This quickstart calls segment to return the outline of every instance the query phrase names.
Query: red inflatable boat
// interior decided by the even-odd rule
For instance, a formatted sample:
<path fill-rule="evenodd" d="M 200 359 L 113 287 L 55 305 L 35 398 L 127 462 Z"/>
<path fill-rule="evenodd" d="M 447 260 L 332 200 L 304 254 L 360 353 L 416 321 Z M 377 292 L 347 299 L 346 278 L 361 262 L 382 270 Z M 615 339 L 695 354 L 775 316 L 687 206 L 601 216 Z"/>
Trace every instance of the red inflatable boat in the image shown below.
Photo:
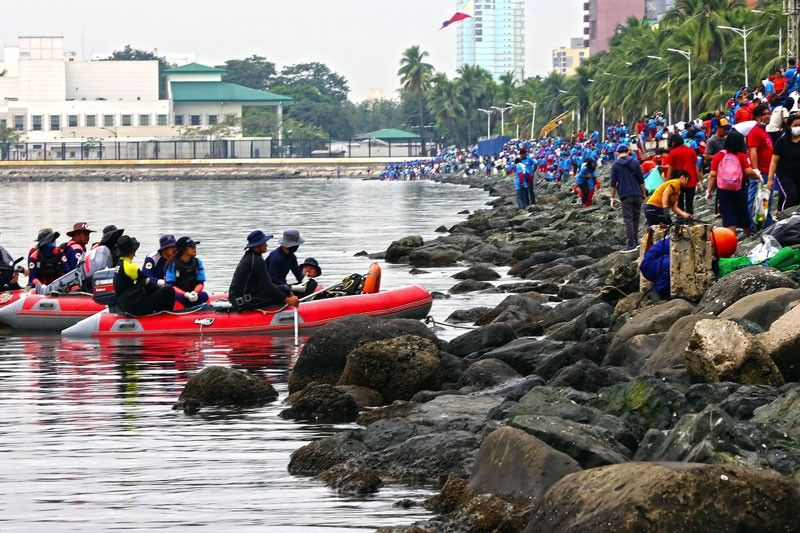
<path fill-rule="evenodd" d="M 236 312 L 229 309 L 207 306 L 198 310 L 183 312 L 166 312 L 140 317 L 133 317 L 104 311 L 85 319 L 61 332 L 64 337 L 126 337 L 160 335 L 267 334 L 273 335 L 294 334 L 294 308 L 277 307 L 254 311 Z M 389 318 L 406 318 L 421 319 L 428 315 L 432 302 L 430 292 L 415 285 L 382 292 L 322 299 L 301 303 L 298 309 L 299 334 L 305 335 L 330 322 L 351 315 L 365 315 Z"/>
<path fill-rule="evenodd" d="M 88 293 L 76 293 L 65 295 L 40 295 L 28 293 L 24 290 L 16 290 L 0 293 L 0 326 L 5 326 L 21 331 L 48 331 L 57 332 L 69 327 L 105 309 L 104 305 L 96 303 Z"/>

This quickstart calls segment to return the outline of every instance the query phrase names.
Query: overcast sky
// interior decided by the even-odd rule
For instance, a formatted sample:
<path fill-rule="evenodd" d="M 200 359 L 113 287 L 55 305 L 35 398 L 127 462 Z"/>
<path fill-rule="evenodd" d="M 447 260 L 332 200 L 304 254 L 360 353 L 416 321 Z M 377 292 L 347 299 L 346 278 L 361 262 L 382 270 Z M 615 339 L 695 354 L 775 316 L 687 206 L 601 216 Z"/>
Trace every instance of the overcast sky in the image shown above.
<path fill-rule="evenodd" d="M 453 27 L 439 31 L 440 24 L 455 12 L 455 0 L 140 0 L 117 2 L 106 0 L 24 0 L 3 6 L 0 44 L 13 46 L 18 35 L 63 35 L 67 49 L 89 58 L 94 53 L 121 49 L 125 44 L 162 53 L 195 52 L 198 62 L 211 65 L 257 53 L 280 66 L 302 62 L 320 61 L 347 78 L 351 88 L 350 98 L 355 101 L 363 100 L 372 88 L 383 89 L 390 97 L 398 87 L 397 72 L 399 59 L 405 48 L 417 44 L 430 53 L 430 61 L 435 68 L 452 74 L 456 67 L 456 33 Z M 568 46 L 570 38 L 582 36 L 582 0 L 526 0 L 526 75 L 545 74 L 550 70 L 551 50 L 559 46 Z"/>

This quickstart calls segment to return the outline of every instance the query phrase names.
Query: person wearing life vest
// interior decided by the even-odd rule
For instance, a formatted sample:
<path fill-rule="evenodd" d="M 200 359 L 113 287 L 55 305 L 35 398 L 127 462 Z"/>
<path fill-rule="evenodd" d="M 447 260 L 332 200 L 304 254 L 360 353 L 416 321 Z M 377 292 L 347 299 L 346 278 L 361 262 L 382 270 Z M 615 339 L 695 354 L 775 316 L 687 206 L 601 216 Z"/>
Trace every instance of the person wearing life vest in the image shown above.
<path fill-rule="evenodd" d="M 86 251 L 86 247 L 90 240 L 90 235 L 94 230 L 89 229 L 86 222 L 76 222 L 73 226 L 72 230 L 65 234 L 71 238 L 68 242 L 62 246 L 63 256 L 62 254 L 63 268 L 65 274 L 74 270 L 81 264 L 82 258 Z"/>
<path fill-rule="evenodd" d="M 17 267 L 10 253 L 2 246 L 0 246 L 0 291 L 17 290 L 21 288 L 18 283 L 18 277 L 20 272 L 27 272 L 23 267 Z"/>
<path fill-rule="evenodd" d="M 168 265 L 175 259 L 177 253 L 176 244 L 176 238 L 171 234 L 164 234 L 159 239 L 159 249 L 146 257 L 142 269 L 143 274 L 153 283 L 160 287 L 166 286 L 166 273 Z"/>
<path fill-rule="evenodd" d="M 150 282 L 133 261 L 135 254 L 139 247 L 139 242 L 134 238 L 126 235 L 120 237 L 116 244 L 120 255 L 120 264 L 113 280 L 117 304 L 123 312 L 135 316 L 142 316 L 173 309 L 175 304 L 175 295 L 172 287 L 160 287 Z"/>
<path fill-rule="evenodd" d="M 670 239 L 666 237 L 656 242 L 642 257 L 639 268 L 644 278 L 654 283 L 653 289 L 663 298 L 670 298 Z M 718 259 L 730 257 L 735 253 L 737 246 L 736 232 L 728 228 L 712 228 L 711 235 L 712 254 Z M 712 269 L 716 274 L 718 270 L 718 263 L 715 259 L 712 263 Z"/>
<path fill-rule="evenodd" d="M 244 253 L 234 273 L 228 292 L 230 303 L 236 311 L 243 311 L 259 309 L 275 305 L 287 305 L 295 307 L 299 306 L 299 298 L 289 292 L 287 285 L 275 285 L 271 280 L 263 254 L 267 252 L 267 243 L 273 236 L 265 233 L 260 230 L 254 230 L 248 235 Z"/>
<path fill-rule="evenodd" d="M 287 276 L 291 271 L 299 284 L 302 282 L 303 274 L 299 266 L 295 253 L 305 241 L 300 235 L 299 231 L 295 229 L 288 229 L 283 232 L 279 247 L 271 252 L 267 257 L 266 262 L 267 267 L 272 283 L 281 286 L 287 286 Z"/>
<path fill-rule="evenodd" d="M 203 262 L 197 256 L 196 246 L 201 241 L 194 241 L 190 236 L 183 236 L 176 241 L 176 258 L 167 266 L 166 275 L 166 284 L 174 288 L 176 301 L 188 308 L 206 303 L 209 298 L 208 294 L 203 290 L 206 279 Z"/>
<path fill-rule="evenodd" d="M 28 287 L 35 288 L 44 285 L 48 285 L 63 274 L 62 255 L 61 248 L 56 245 L 55 241 L 61 235 L 50 228 L 45 228 L 39 231 L 36 241 L 36 246 L 29 251 L 28 260 L 29 278 Z"/>
<path fill-rule="evenodd" d="M 299 284 L 291 285 L 290 288 L 292 293 L 300 297 L 307 296 L 314 293 L 319 285 L 314 278 L 315 278 L 321 275 L 321 269 L 317 260 L 313 258 L 307 258 L 303 263 L 299 265 L 302 270 L 303 278 Z"/>

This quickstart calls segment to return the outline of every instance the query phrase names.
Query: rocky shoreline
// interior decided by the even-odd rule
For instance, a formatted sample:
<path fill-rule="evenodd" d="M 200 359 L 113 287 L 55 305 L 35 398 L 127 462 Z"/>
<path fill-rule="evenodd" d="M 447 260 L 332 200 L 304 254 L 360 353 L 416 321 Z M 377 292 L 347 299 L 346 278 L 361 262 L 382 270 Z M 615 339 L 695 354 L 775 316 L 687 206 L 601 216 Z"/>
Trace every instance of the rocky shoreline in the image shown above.
<path fill-rule="evenodd" d="M 432 520 L 383 532 L 473 531 L 800 531 L 800 341 L 800 276 L 757 266 L 738 271 L 715 283 L 699 302 L 661 301 L 639 290 L 637 254 L 618 252 L 625 240 L 619 213 L 608 208 L 607 196 L 601 189 L 595 208 L 577 208 L 566 184 L 547 184 L 537 192 L 538 205 L 516 210 L 510 180 L 482 176 L 448 178 L 443 181 L 485 188 L 494 196 L 489 209 L 479 211 L 430 243 L 412 235 L 394 242 L 386 252 L 386 260 L 419 268 L 468 263 L 453 291 L 497 290 L 510 294 L 497 307 L 457 311 L 447 320 L 477 327 L 446 343 L 420 322 L 353 317 L 328 325 L 309 339 L 290 375 L 286 417 L 330 423 L 356 421 L 363 427 L 318 440 L 294 452 L 288 468 L 292 474 L 315 476 L 343 494 L 369 494 L 390 483 L 435 485 L 442 492 L 425 502 L 398 501 L 399 506 L 423 505 L 437 514 Z M 496 268 L 506 268 L 521 281 L 495 287 Z M 696 216 L 713 220 L 713 214 L 701 200 Z"/>

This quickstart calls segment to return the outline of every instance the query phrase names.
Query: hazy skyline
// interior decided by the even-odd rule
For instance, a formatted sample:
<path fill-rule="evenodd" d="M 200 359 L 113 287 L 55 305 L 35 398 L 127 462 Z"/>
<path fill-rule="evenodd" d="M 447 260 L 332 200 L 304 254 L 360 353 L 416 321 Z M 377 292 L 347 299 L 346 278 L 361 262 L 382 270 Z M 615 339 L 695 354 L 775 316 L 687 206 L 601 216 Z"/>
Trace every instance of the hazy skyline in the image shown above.
<path fill-rule="evenodd" d="M 66 49 L 76 52 L 82 58 L 123 48 L 127 44 L 146 50 L 158 49 L 159 53 L 195 53 L 199 63 L 213 65 L 258 54 L 280 67 L 294 63 L 320 61 L 349 80 L 352 101 L 364 100 L 370 89 L 383 89 L 391 99 L 399 85 L 396 74 L 401 53 L 410 46 L 417 45 L 430 53 L 429 61 L 438 70 L 453 75 L 456 69 L 456 35 L 454 27 L 439 30 L 441 23 L 453 14 L 457 2 L 450 0 L 343 0 L 338 2 L 317 0 L 233 0 L 223 3 L 218 0 L 140 0 L 135 3 L 112 3 L 96 0 L 73 0 L 69 2 L 50 0 L 28 0 L 5 12 L 0 45 L 14 45 L 18 35 L 63 35 Z M 551 69 L 551 49 L 569 45 L 570 38 L 582 36 L 582 0 L 563 0 L 555 3 L 542 0 L 526 0 L 526 76 L 548 73 Z"/>

